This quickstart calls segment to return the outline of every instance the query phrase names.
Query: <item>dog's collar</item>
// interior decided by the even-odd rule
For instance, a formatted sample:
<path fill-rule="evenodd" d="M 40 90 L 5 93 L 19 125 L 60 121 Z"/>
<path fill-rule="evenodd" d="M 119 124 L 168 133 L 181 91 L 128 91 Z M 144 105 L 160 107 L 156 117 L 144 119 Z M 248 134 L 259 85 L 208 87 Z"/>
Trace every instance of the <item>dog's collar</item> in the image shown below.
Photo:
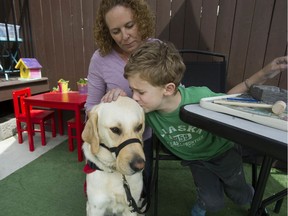
<path fill-rule="evenodd" d="M 103 171 L 103 170 L 99 168 L 96 164 L 88 160 L 87 159 L 87 164 L 92 170 L 96 170 Z"/>
<path fill-rule="evenodd" d="M 126 140 L 119 145 L 120 146 L 114 147 L 110 147 L 112 148 L 107 147 L 104 143 L 100 143 L 100 147 L 101 146 L 105 148 L 111 152 L 111 153 L 115 153 L 116 157 L 117 157 L 120 151 L 126 146 L 133 143 L 138 143 L 142 144 L 142 143 L 139 139 L 135 138 L 130 139 Z"/>
<path fill-rule="evenodd" d="M 87 160 L 86 165 L 85 163 L 84 169 L 83 169 L 86 174 L 92 173 L 93 172 L 97 170 L 97 171 L 101 171 L 105 172 L 112 173 L 116 170 L 115 169 L 107 167 L 105 165 L 100 168 L 100 166 L 96 165 L 96 163 L 89 160 Z"/>
<path fill-rule="evenodd" d="M 83 169 L 84 173 L 88 174 L 96 171 L 96 170 L 100 171 L 104 171 L 103 170 L 99 168 L 96 164 L 88 160 L 87 161 Z"/>

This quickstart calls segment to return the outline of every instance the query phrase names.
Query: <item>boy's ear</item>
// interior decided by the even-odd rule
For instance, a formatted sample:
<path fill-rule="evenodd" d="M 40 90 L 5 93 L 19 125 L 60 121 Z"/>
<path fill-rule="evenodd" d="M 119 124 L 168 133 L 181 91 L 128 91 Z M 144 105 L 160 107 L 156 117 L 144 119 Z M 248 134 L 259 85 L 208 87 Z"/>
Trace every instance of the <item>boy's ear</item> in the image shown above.
<path fill-rule="evenodd" d="M 169 83 L 165 85 L 165 90 L 164 95 L 166 95 L 166 96 L 175 94 L 176 88 L 175 84 L 173 83 Z"/>

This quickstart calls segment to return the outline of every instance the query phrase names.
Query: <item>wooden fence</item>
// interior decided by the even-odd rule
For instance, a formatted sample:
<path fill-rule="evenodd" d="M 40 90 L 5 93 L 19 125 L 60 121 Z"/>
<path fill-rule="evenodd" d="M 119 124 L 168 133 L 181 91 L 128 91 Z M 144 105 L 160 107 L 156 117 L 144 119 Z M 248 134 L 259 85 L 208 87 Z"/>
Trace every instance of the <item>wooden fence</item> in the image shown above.
<path fill-rule="evenodd" d="M 213 51 L 223 53 L 227 56 L 228 61 L 227 68 L 227 89 L 242 81 L 271 61 L 276 57 L 286 55 L 287 51 L 287 0 L 147 0 L 156 15 L 156 38 L 173 42 L 177 48 L 187 48 Z M 96 0 L 28 0 L 32 35 L 28 38 L 24 38 L 24 43 L 30 41 L 33 46 L 33 54 L 43 66 L 42 74 L 49 78 L 51 88 L 56 85 L 58 79 L 63 78 L 70 81 L 70 86 L 74 91 L 76 87 L 76 82 L 81 76 L 86 78 L 90 59 L 96 48 L 93 37 L 93 28 L 96 11 L 100 1 Z M 287 89 L 287 73 L 283 73 L 267 83 Z"/>

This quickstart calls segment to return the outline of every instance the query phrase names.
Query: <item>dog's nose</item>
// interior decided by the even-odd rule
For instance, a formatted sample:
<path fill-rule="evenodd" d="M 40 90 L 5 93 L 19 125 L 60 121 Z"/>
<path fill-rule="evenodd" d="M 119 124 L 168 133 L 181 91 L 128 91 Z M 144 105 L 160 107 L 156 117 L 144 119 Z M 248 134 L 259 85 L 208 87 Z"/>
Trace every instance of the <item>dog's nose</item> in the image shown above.
<path fill-rule="evenodd" d="M 131 169 L 136 172 L 141 171 L 143 169 L 144 169 L 145 164 L 145 160 L 141 157 L 140 156 L 136 156 L 131 162 L 130 165 Z"/>

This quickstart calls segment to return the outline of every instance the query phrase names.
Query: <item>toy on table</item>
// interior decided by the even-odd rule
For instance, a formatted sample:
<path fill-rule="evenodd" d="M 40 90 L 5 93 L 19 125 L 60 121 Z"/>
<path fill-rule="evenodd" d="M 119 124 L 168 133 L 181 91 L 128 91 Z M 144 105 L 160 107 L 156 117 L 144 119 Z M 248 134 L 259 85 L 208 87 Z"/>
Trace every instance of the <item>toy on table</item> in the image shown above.
<path fill-rule="evenodd" d="M 285 111 L 286 107 L 286 103 L 283 101 L 278 101 L 273 104 L 268 104 L 256 102 L 257 103 L 249 102 L 238 102 L 230 100 L 228 98 L 225 100 L 214 100 L 214 103 L 230 105 L 246 107 L 264 108 L 271 108 L 273 113 L 277 115 L 279 115 L 283 113 Z"/>
<path fill-rule="evenodd" d="M 65 80 L 61 78 L 62 79 L 59 79 L 57 83 L 57 87 L 53 87 L 52 92 L 56 92 L 65 93 L 70 91 L 70 88 L 68 87 L 69 81 Z"/>
<path fill-rule="evenodd" d="M 283 101 L 287 103 L 287 90 L 283 89 L 279 89 L 281 88 L 275 86 L 261 85 L 252 85 L 252 86 L 249 91 L 249 94 L 254 98 L 265 103 L 272 104 L 276 102 L 277 101 Z"/>
<path fill-rule="evenodd" d="M 258 85 L 254 85 L 250 88 L 249 93 L 249 95 L 244 96 L 240 95 L 239 97 L 227 98 L 224 100 L 215 100 L 214 103 L 229 105 L 234 106 L 247 107 L 262 108 L 266 108 L 271 109 L 274 114 L 278 115 L 282 114 L 285 110 L 287 106 L 286 101 L 287 103 L 287 90 L 281 89 L 275 86 Z"/>
<path fill-rule="evenodd" d="M 69 90 L 68 85 L 69 83 L 70 82 L 63 79 L 62 79 L 58 80 L 58 82 L 59 92 L 64 93 L 68 92 Z"/>

